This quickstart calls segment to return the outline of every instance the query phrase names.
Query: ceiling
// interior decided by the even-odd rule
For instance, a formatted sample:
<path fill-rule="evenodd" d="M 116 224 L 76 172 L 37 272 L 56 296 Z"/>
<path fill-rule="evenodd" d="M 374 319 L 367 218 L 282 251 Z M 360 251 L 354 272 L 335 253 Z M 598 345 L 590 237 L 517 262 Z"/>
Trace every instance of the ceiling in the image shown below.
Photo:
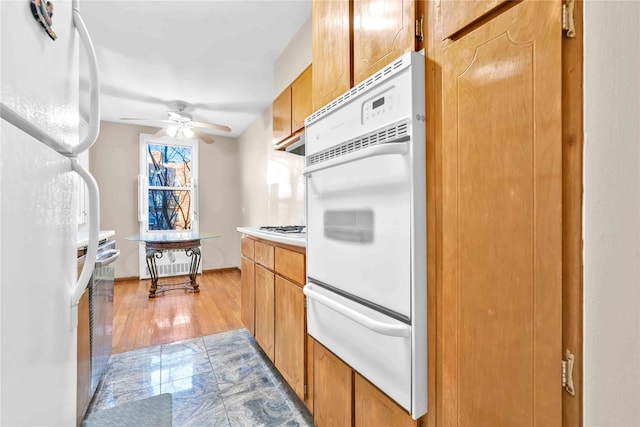
<path fill-rule="evenodd" d="M 274 65 L 276 60 L 311 14 L 311 0 L 276 0 L 144 1 L 85 0 L 81 2 L 81 12 L 96 49 L 101 82 L 101 120 L 120 122 L 122 117 L 167 119 L 167 113 L 179 99 L 192 107 L 186 109 L 193 116 L 193 120 L 226 125 L 232 129 L 229 133 L 211 130 L 206 133 L 236 137 L 274 100 Z M 151 121 L 129 122 L 125 123 L 154 126 L 159 128 L 164 125 Z M 88 85 L 83 78 L 82 87 Z"/>

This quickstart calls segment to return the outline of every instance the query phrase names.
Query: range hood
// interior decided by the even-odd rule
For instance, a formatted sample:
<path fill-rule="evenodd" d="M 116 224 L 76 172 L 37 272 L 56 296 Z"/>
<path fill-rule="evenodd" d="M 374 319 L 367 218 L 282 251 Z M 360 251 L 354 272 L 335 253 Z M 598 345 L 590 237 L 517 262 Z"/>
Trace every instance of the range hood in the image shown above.
<path fill-rule="evenodd" d="M 303 156 L 305 155 L 305 134 L 303 131 L 299 136 L 299 140 L 292 144 L 286 147 L 285 151 L 295 154 Z"/>

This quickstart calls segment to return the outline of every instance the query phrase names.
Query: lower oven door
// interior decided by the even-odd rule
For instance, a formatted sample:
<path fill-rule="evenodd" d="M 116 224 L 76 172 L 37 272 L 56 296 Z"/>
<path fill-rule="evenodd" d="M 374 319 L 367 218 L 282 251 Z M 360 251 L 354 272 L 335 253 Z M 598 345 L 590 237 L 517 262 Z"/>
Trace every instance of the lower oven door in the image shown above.
<path fill-rule="evenodd" d="M 412 413 L 412 349 L 411 326 L 325 289 L 317 285 L 307 284 L 304 288 L 304 292 L 307 297 L 307 311 L 308 333 L 333 352 L 408 411 Z"/>
<path fill-rule="evenodd" d="M 338 289 L 344 293 L 356 296 L 369 303 L 383 307 L 409 321 L 411 316 L 411 175 L 408 150 L 401 150 L 396 153 L 362 158 L 310 173 L 307 180 L 307 275 L 310 281 Z"/>

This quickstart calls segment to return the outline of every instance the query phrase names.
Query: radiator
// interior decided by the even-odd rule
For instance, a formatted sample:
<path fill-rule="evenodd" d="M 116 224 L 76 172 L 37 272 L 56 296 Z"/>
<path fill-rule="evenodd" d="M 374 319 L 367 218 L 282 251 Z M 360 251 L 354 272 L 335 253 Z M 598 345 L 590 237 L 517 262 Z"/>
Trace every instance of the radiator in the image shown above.
<path fill-rule="evenodd" d="M 187 256 L 184 249 L 177 249 L 175 250 L 164 250 L 162 258 L 156 258 L 156 264 L 159 277 L 166 277 L 184 275 L 188 275 L 190 270 L 191 257 Z M 140 252 L 139 269 L 140 279 L 147 279 L 151 277 L 146 262 L 146 252 L 143 244 Z M 198 269 L 198 273 L 202 273 L 202 258 Z"/>

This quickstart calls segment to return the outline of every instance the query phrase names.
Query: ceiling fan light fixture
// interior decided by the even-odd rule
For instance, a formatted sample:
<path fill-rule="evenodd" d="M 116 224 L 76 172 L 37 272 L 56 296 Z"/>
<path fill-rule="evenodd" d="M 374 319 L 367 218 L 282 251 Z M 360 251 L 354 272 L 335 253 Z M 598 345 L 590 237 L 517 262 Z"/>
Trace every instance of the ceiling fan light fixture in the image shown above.
<path fill-rule="evenodd" d="M 168 136 L 175 137 L 178 132 L 178 127 L 174 126 L 170 126 L 166 129 L 166 133 Z"/>
<path fill-rule="evenodd" d="M 184 138 L 189 139 L 191 139 L 194 135 L 194 134 L 193 130 L 189 127 L 182 127 L 181 130 L 181 132 Z"/>

